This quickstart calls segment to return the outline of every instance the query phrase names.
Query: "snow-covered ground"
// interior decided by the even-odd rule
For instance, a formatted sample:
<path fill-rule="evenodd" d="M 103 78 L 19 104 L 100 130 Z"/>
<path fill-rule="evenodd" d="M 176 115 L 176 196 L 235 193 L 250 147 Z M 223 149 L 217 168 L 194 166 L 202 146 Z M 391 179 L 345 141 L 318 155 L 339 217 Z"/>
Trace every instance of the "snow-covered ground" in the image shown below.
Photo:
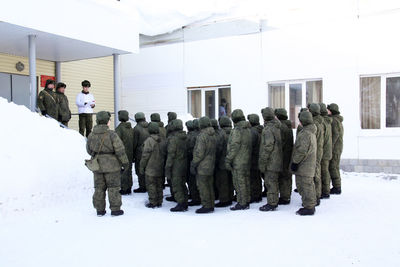
<path fill-rule="evenodd" d="M 97 217 L 91 203 L 92 189 L 92 175 L 83 165 L 83 159 L 88 158 L 84 149 L 84 140 L 78 133 L 60 128 L 52 121 L 31 113 L 24 108 L 8 104 L 0 98 L 0 113 L 5 114 L 0 135 L 0 266 L 69 266 L 203 266 L 349 266 L 400 266 L 400 211 L 399 207 L 400 177 L 396 175 L 375 174 L 343 173 L 343 194 L 321 202 L 314 217 L 296 217 L 295 212 L 301 205 L 300 196 L 294 192 L 290 206 L 280 206 L 276 212 L 266 213 L 258 211 L 258 207 L 266 203 L 253 204 L 248 211 L 233 212 L 226 208 L 216 210 L 213 214 L 197 215 L 191 207 L 187 213 L 172 213 L 168 211 L 174 204 L 166 201 L 161 209 L 148 209 L 144 207 L 148 194 L 135 194 L 123 197 L 124 216 L 111 218 L 109 210 L 105 217 Z M 11 118 L 20 119 L 19 123 L 13 123 Z"/>

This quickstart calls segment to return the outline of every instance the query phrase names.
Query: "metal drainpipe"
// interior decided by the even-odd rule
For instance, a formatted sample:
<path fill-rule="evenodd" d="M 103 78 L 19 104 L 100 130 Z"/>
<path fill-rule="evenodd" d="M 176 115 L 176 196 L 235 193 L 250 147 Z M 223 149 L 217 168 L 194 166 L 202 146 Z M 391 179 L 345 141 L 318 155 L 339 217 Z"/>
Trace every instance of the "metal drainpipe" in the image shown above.
<path fill-rule="evenodd" d="M 119 123 L 118 118 L 118 112 L 120 109 L 120 55 L 118 54 L 113 54 L 113 60 L 114 80 L 114 124 L 115 128 L 117 127 Z"/>
<path fill-rule="evenodd" d="M 36 67 L 36 35 L 29 35 L 29 66 L 30 86 L 30 94 L 31 98 L 30 101 L 31 107 L 31 111 L 35 112 L 36 111 L 37 101 L 37 88 Z"/>

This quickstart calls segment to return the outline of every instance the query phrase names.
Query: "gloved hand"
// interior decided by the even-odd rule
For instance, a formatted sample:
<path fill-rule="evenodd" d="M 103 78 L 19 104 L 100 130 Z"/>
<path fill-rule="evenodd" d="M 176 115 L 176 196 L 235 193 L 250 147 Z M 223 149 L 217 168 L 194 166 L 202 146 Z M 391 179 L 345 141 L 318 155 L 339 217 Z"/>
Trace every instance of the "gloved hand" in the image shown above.
<path fill-rule="evenodd" d="M 191 175 L 196 176 L 197 174 L 197 168 L 196 167 L 192 162 L 190 166 L 190 171 Z"/>
<path fill-rule="evenodd" d="M 295 163 L 292 163 L 291 166 L 291 171 L 296 172 L 298 169 L 299 164 Z"/>
<path fill-rule="evenodd" d="M 227 162 L 226 160 L 225 165 L 225 166 L 228 171 L 232 171 L 233 170 L 232 163 L 231 162 Z"/>

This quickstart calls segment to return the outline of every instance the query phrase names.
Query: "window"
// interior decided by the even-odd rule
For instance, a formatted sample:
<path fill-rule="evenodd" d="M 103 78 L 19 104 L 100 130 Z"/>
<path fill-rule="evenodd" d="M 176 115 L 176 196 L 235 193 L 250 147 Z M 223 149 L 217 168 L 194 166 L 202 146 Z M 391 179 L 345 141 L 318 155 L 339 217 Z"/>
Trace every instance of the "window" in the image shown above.
<path fill-rule="evenodd" d="M 318 80 L 314 81 L 307 81 L 306 84 L 306 101 L 307 105 L 313 103 L 321 103 L 323 98 L 322 95 L 322 80 Z"/>
<path fill-rule="evenodd" d="M 278 83 L 276 84 L 269 84 L 268 88 L 269 92 L 269 107 L 276 109 L 277 108 L 284 108 L 285 106 L 285 84 L 283 83 Z"/>
<path fill-rule="evenodd" d="M 207 116 L 212 119 L 215 119 L 221 116 L 225 115 L 230 116 L 231 112 L 231 89 L 229 84 L 224 86 L 218 86 L 196 87 L 192 87 L 188 88 L 188 112 L 195 118 L 199 118 L 202 116 Z"/>
<path fill-rule="evenodd" d="M 381 115 L 380 111 L 381 91 L 381 77 L 364 77 L 360 78 L 360 101 L 361 129 L 380 129 L 381 120 L 380 122 Z"/>
<path fill-rule="evenodd" d="M 387 129 L 400 127 L 400 74 L 385 74 L 381 75 L 376 75 L 360 76 L 360 111 L 361 129 Z"/>
<path fill-rule="evenodd" d="M 386 79 L 386 127 L 400 127 L 400 77 L 391 77 Z"/>
<path fill-rule="evenodd" d="M 310 103 L 318 103 L 323 102 L 323 83 L 322 79 L 309 79 L 307 80 L 296 80 L 288 81 L 272 82 L 268 84 L 268 106 L 272 108 L 285 108 L 288 110 L 289 118 L 292 122 L 292 127 L 296 129 L 299 124 L 298 114 L 302 107 L 306 107 Z"/>

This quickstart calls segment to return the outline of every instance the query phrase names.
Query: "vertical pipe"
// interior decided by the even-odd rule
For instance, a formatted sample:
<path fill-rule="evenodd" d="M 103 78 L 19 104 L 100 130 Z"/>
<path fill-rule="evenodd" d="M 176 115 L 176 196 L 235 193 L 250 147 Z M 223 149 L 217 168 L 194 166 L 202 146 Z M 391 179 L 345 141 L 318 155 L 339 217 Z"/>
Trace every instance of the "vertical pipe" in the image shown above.
<path fill-rule="evenodd" d="M 120 58 L 119 54 L 113 54 L 113 59 L 114 79 L 114 126 L 117 127 L 118 125 L 118 112 L 120 109 Z"/>
<path fill-rule="evenodd" d="M 30 101 L 31 107 L 31 111 L 35 111 L 36 110 L 37 102 L 37 88 L 36 67 L 36 35 L 29 35 L 29 66 L 30 86 L 30 94 L 31 98 Z"/>
<path fill-rule="evenodd" d="M 56 75 L 56 79 L 57 83 L 60 82 L 61 82 L 61 63 L 60 61 L 56 61 L 55 64 Z"/>

